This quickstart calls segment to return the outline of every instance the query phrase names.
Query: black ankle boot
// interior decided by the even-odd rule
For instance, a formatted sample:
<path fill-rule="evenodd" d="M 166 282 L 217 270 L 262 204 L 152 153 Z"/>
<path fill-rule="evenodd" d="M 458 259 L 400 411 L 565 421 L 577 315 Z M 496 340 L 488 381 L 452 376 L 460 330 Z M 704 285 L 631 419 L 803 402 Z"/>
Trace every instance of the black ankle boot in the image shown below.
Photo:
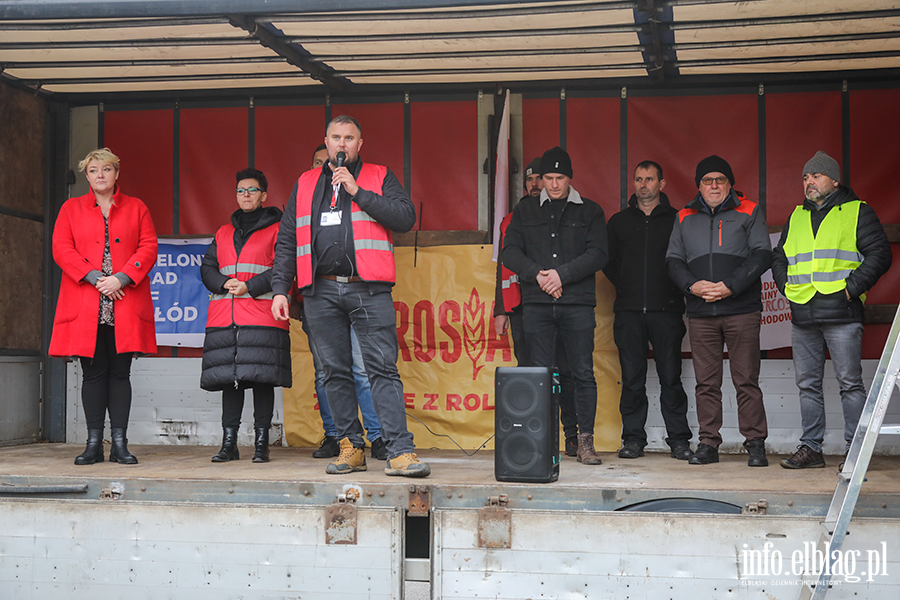
<path fill-rule="evenodd" d="M 223 439 L 221 448 L 217 454 L 212 457 L 211 461 L 219 463 L 222 462 L 228 462 L 234 460 L 239 460 L 239 452 L 237 446 L 237 442 L 238 428 L 223 428 Z"/>
<path fill-rule="evenodd" d="M 103 428 L 97 429 L 89 429 L 85 451 L 74 460 L 74 465 L 88 465 L 104 461 L 103 446 Z"/>
<path fill-rule="evenodd" d="M 138 464 L 137 458 L 129 452 L 127 447 L 126 428 L 111 428 L 111 435 L 112 446 L 110 454 L 110 462 L 117 462 L 120 464 Z"/>
<path fill-rule="evenodd" d="M 269 462 L 269 428 L 255 428 L 255 450 L 253 455 L 252 462 L 259 463 Z"/>

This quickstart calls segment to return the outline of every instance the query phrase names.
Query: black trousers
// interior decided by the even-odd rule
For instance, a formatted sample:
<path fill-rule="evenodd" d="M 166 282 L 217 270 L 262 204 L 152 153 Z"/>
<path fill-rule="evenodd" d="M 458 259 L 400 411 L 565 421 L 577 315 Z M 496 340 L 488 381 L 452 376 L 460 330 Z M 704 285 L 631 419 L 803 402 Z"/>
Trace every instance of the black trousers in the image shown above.
<path fill-rule="evenodd" d="M 562 353 L 568 363 L 566 370 L 571 376 L 572 384 L 568 385 L 562 377 L 561 387 L 571 389 L 579 433 L 593 435 L 597 403 L 597 388 L 593 370 L 594 328 L 596 324 L 593 305 L 543 304 L 524 305 L 524 324 L 531 366 L 558 367 L 563 373 L 563 366 L 558 364 Z M 566 401 L 561 396 L 560 403 L 562 407 Z M 570 436 L 564 424 L 565 436 Z"/>
<path fill-rule="evenodd" d="M 646 390 L 646 380 L 648 365 L 648 343 L 652 344 L 656 366 L 661 388 L 660 398 L 661 410 L 667 433 L 666 443 L 672 446 L 690 441 L 692 435 L 686 418 L 688 403 L 681 381 L 681 343 L 686 330 L 681 314 L 661 311 L 643 313 L 635 311 L 615 312 L 614 339 L 618 348 L 622 375 L 622 388 L 620 404 L 623 426 L 622 438 L 624 443 L 636 443 L 643 447 L 648 443 L 645 428 L 648 411 L 648 400 Z"/>
<path fill-rule="evenodd" d="M 111 428 L 127 428 L 129 419 L 132 396 L 132 390 L 130 380 L 130 369 L 133 353 L 117 354 L 114 327 L 107 325 L 98 325 L 95 353 L 93 358 L 80 357 L 83 373 L 82 402 L 88 429 L 103 429 L 108 411 Z"/>
<path fill-rule="evenodd" d="M 249 388 L 253 390 L 254 412 L 254 427 L 267 429 L 271 427 L 274 410 L 274 386 L 266 384 L 254 384 L 248 385 L 240 384 L 238 388 L 231 387 L 223 389 L 222 406 L 223 404 L 222 421 L 223 428 L 239 428 L 245 397 L 245 390 Z"/>
<path fill-rule="evenodd" d="M 565 351 L 561 339 L 557 339 L 556 366 L 559 371 L 560 381 L 559 408 L 561 421 L 565 438 L 577 437 L 578 432 L 578 420 L 575 406 L 574 391 L 574 384 Z M 528 342 L 525 333 L 523 311 L 523 307 L 520 305 L 508 314 L 513 343 L 513 347 L 518 366 L 533 366 L 530 361 Z"/>

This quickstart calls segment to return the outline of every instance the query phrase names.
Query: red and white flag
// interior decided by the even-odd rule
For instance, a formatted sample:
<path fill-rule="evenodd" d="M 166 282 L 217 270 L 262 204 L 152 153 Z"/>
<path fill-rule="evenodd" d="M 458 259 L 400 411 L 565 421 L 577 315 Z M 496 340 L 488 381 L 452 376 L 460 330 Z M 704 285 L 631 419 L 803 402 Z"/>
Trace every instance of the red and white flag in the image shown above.
<path fill-rule="evenodd" d="M 510 93 L 507 88 L 498 136 L 497 151 L 495 170 L 494 195 L 493 250 L 493 261 L 497 261 L 499 256 L 500 224 L 509 211 L 509 111 Z"/>

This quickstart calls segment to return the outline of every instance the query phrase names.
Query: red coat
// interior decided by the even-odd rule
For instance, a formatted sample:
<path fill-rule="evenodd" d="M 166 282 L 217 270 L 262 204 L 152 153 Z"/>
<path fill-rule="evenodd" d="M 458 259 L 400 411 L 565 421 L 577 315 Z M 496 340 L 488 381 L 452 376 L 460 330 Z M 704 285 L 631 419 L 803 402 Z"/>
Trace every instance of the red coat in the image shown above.
<path fill-rule="evenodd" d="M 86 195 L 70 199 L 62 206 L 54 228 L 52 244 L 53 257 L 63 272 L 49 352 L 50 356 L 71 356 L 94 357 L 95 351 L 100 299 L 100 291 L 82 279 L 92 270 L 102 270 L 105 235 L 104 219 L 92 190 Z M 135 282 L 123 288 L 124 299 L 114 301 L 116 352 L 156 353 L 154 310 L 150 293 L 150 282 L 147 276 L 157 259 L 158 240 L 148 209 L 141 200 L 121 194 L 117 186 L 109 216 L 110 251 L 114 273 L 123 272 Z"/>

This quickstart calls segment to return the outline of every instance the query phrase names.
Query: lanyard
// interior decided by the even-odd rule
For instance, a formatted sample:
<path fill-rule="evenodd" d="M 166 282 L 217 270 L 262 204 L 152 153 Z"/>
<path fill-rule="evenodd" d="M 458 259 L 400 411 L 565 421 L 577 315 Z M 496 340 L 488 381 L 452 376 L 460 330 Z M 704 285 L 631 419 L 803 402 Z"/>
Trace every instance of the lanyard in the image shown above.
<path fill-rule="evenodd" d="M 333 191 L 332 200 L 331 199 L 330 209 L 333 210 L 336 208 L 336 204 L 338 199 L 338 195 L 340 186 L 339 184 L 332 184 Z"/>

